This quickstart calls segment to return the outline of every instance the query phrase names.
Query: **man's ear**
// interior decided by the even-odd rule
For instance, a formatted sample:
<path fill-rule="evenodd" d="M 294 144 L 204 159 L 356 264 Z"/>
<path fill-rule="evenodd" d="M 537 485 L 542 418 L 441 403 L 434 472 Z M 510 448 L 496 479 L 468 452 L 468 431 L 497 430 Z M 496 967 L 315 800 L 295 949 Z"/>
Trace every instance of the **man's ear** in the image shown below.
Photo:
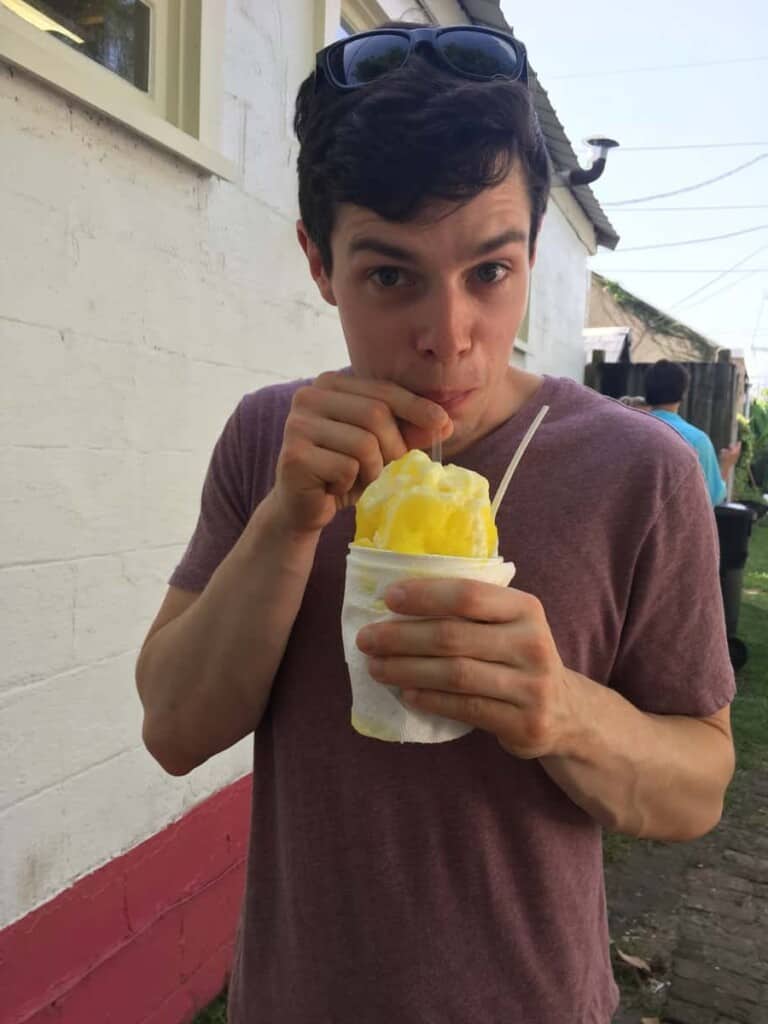
<path fill-rule="evenodd" d="M 332 305 L 337 305 L 329 276 L 323 264 L 319 248 L 310 237 L 301 219 L 296 222 L 297 237 L 300 245 L 306 256 L 309 266 L 310 273 L 325 301 Z"/>
<path fill-rule="evenodd" d="M 533 244 L 530 255 L 529 262 L 529 267 L 532 271 L 536 261 L 538 242 L 538 236 L 536 240 Z"/>

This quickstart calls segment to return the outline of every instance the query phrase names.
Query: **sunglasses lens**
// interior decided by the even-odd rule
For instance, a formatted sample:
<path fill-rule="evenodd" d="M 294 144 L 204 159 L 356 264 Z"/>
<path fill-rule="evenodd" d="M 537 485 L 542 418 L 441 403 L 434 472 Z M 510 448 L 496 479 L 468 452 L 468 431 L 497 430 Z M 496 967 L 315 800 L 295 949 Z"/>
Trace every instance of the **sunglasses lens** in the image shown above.
<path fill-rule="evenodd" d="M 484 78 L 499 76 L 507 78 L 518 78 L 522 76 L 524 65 L 522 53 L 517 50 L 513 43 L 489 34 L 458 30 L 443 33 L 436 39 L 436 45 L 445 60 L 459 72 Z"/>
<path fill-rule="evenodd" d="M 401 67 L 407 58 L 409 47 L 409 40 L 403 36 L 381 32 L 375 35 L 367 36 L 359 39 L 353 38 L 329 54 L 329 64 L 332 75 L 340 85 L 353 86 L 363 85 L 394 69 Z"/>

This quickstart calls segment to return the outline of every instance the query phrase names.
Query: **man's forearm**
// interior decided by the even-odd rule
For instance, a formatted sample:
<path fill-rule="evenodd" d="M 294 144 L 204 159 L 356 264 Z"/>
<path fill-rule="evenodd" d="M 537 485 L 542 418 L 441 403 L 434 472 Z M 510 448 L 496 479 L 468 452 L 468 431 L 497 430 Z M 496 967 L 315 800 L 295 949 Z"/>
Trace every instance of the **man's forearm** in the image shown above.
<path fill-rule="evenodd" d="M 575 695 L 581 712 L 566 755 L 541 757 L 541 764 L 553 780 L 581 807 L 609 830 L 640 837 L 674 841 L 696 838 L 713 828 L 720 818 L 724 793 L 733 774 L 734 754 L 728 728 L 702 719 L 644 714 L 615 692 L 571 671 L 567 683 L 580 691 Z"/>
<path fill-rule="evenodd" d="M 300 604 L 313 562 L 318 535 L 298 536 L 285 534 L 272 514 L 268 497 L 253 515 L 239 541 L 217 569 L 196 603 L 151 636 L 138 659 L 136 678 L 145 713 L 144 742 L 159 762 L 172 774 L 184 774 L 254 730 L 261 719 Z"/>

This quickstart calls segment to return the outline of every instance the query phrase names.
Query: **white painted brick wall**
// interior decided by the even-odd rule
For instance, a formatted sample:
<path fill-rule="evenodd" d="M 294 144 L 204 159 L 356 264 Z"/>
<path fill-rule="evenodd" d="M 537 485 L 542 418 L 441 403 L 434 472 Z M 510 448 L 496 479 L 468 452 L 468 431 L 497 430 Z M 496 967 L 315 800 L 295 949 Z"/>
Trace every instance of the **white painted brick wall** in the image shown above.
<path fill-rule="evenodd" d="M 136 653 L 197 518 L 201 484 L 213 443 L 237 400 L 250 389 L 344 363 L 345 354 L 337 318 L 317 297 L 295 238 L 295 144 L 290 131 L 294 92 L 313 62 L 315 14 L 313 0 L 228 0 L 221 149 L 243 170 L 242 187 L 211 178 L 24 74 L 0 65 L 0 541 L 0 928 L 26 913 L 77 879 L 152 834 L 251 766 L 247 741 L 181 780 L 165 776 L 140 745 L 141 710 L 132 679 Z"/>
<path fill-rule="evenodd" d="M 533 372 L 569 377 L 583 384 L 584 358 L 582 331 L 585 321 L 588 280 L 587 262 L 589 251 L 554 197 L 549 203 L 542 226 L 532 280 L 529 337 L 529 353 L 524 366 Z M 584 215 L 573 201 L 563 204 L 593 246 L 594 232 Z"/>

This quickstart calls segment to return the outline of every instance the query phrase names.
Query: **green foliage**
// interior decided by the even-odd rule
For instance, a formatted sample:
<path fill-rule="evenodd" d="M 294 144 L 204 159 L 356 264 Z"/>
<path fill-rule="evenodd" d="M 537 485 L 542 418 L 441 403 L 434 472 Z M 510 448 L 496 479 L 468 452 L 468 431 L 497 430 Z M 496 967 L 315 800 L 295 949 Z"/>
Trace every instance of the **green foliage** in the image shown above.
<path fill-rule="evenodd" d="M 735 497 L 743 499 L 761 500 L 762 493 L 768 490 L 768 392 L 763 391 L 760 397 L 752 402 L 749 420 L 742 416 L 738 416 L 739 438 L 742 443 L 742 451 L 735 469 Z"/>
<path fill-rule="evenodd" d="M 626 290 L 618 283 L 593 272 L 593 276 L 599 284 L 611 297 L 615 303 L 642 321 L 654 332 L 682 339 L 698 351 L 704 360 L 714 359 L 717 349 L 717 345 L 684 324 L 670 317 Z"/>
<path fill-rule="evenodd" d="M 753 527 L 739 618 L 738 634 L 749 647 L 749 659 L 737 678 L 738 693 L 732 709 L 734 735 L 739 767 L 745 769 L 768 763 L 768 520 L 764 520 Z"/>
<path fill-rule="evenodd" d="M 193 1024 L 226 1024 L 227 1020 L 226 1007 L 226 993 L 223 993 L 218 999 L 199 1014 L 195 1019 Z"/>

